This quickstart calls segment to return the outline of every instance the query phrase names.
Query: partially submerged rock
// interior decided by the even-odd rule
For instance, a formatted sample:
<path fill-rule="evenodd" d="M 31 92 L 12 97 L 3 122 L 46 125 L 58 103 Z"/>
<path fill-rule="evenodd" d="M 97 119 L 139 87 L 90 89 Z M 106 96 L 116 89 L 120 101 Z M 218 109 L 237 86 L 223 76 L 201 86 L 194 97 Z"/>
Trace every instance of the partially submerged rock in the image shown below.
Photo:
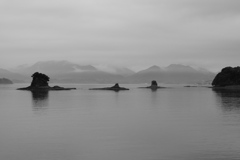
<path fill-rule="evenodd" d="M 240 89 L 240 67 L 226 67 L 222 69 L 221 72 L 217 74 L 212 83 L 212 85 L 214 88 L 218 88 L 235 89 Z"/>
<path fill-rule="evenodd" d="M 120 87 L 118 83 L 115 84 L 115 85 L 111 87 L 99 88 L 91 88 L 88 90 L 111 90 L 115 91 L 126 90 L 130 90 L 128 88 Z"/>
<path fill-rule="evenodd" d="M 58 86 L 51 87 L 48 85 L 48 81 L 51 79 L 46 75 L 38 72 L 36 72 L 32 75 L 33 79 L 30 86 L 28 87 L 22 88 L 18 88 L 18 90 L 24 90 L 37 91 L 41 91 L 58 90 L 68 90 L 77 89 L 75 88 L 66 88 Z"/>
<path fill-rule="evenodd" d="M 156 90 L 160 88 L 164 88 L 166 87 L 162 87 L 158 86 L 157 82 L 154 80 L 151 82 L 151 86 L 145 87 L 139 87 L 141 88 L 145 88 L 149 89 Z"/>

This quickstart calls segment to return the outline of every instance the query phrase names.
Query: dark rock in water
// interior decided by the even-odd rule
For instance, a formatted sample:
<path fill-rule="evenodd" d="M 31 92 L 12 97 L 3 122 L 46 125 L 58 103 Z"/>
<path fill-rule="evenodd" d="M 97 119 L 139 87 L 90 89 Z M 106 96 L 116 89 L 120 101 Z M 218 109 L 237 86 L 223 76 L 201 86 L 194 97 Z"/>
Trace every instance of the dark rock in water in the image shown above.
<path fill-rule="evenodd" d="M 183 87 L 190 87 L 188 88 L 193 87 L 198 87 L 200 86 L 192 85 L 187 85 Z"/>
<path fill-rule="evenodd" d="M 22 88 L 18 88 L 18 90 L 25 90 L 36 91 L 40 91 L 57 90 L 68 90 L 77 89 L 75 88 L 66 88 L 58 86 L 51 87 L 48 85 L 48 81 L 51 79 L 46 75 L 38 72 L 36 72 L 32 75 L 33 79 L 30 86 L 28 87 Z"/>
<path fill-rule="evenodd" d="M 157 82 L 154 80 L 151 82 L 151 86 L 145 87 L 139 87 L 142 88 L 146 88 L 154 90 L 161 88 L 165 88 L 166 87 L 162 87 L 158 86 Z"/>
<path fill-rule="evenodd" d="M 111 87 L 99 88 L 91 88 L 88 90 L 111 90 L 115 91 L 126 90 L 130 90 L 128 88 L 120 87 L 118 83 L 115 84 L 115 85 Z"/>
<path fill-rule="evenodd" d="M 14 83 L 10 80 L 5 78 L 1 78 L 0 80 L 0 84 L 12 84 Z"/>
<path fill-rule="evenodd" d="M 73 90 L 77 88 L 66 88 L 58 86 L 53 86 L 55 87 L 51 87 L 51 90 Z"/>
<path fill-rule="evenodd" d="M 238 87 L 239 89 L 240 83 L 240 68 L 239 66 L 237 67 L 227 67 L 222 69 L 220 73 L 218 73 L 212 82 L 212 86 L 215 87 L 227 87 L 234 88 L 236 87 L 232 87 L 232 86 L 236 86 L 237 89 Z"/>
<path fill-rule="evenodd" d="M 111 88 L 117 88 L 115 89 L 121 88 L 117 82 L 114 86 L 110 87 Z"/>
<path fill-rule="evenodd" d="M 158 86 L 157 82 L 154 80 L 151 82 L 151 86 Z"/>
<path fill-rule="evenodd" d="M 48 82 L 50 79 L 47 75 L 37 72 L 36 72 L 30 77 L 33 77 L 33 79 L 31 83 L 31 87 L 49 87 Z"/>

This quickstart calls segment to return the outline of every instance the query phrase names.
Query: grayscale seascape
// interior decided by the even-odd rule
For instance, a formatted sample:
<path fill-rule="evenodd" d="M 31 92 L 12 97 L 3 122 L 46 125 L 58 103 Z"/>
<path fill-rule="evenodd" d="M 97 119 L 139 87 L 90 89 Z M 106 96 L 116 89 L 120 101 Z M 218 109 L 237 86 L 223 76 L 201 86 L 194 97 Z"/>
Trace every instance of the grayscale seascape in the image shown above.
<path fill-rule="evenodd" d="M 0 160 L 240 160 L 240 0 L 0 0 Z"/>
<path fill-rule="evenodd" d="M 26 85 L 15 84 L 13 85 L 1 85 L 0 88 L 0 133 L 0 159 L 3 160 L 194 160 L 235 160 L 240 159 L 240 92 L 236 91 L 215 91 L 210 88 L 198 87 L 187 88 L 176 86 L 155 91 L 136 88 L 140 85 L 124 85 L 131 90 L 118 92 L 110 91 L 92 91 L 87 89 L 91 87 L 104 87 L 107 85 L 64 85 L 70 87 L 76 86 L 77 90 L 69 91 L 53 91 L 38 93 L 34 93 L 30 91 L 20 91 L 15 89 Z"/>

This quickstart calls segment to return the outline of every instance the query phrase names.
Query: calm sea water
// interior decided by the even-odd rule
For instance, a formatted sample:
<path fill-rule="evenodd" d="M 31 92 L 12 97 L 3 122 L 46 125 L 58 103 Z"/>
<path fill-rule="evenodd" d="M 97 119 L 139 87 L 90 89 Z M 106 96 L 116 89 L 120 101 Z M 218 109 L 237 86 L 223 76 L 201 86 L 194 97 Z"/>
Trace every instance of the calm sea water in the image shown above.
<path fill-rule="evenodd" d="M 27 91 L 19 91 L 15 89 L 24 85 L 2 85 L 0 88 L 0 159 L 3 160 L 216 160 L 240 160 L 240 92 L 226 91 L 214 91 L 208 88 L 189 88 L 177 87 L 162 89 L 155 91 L 135 88 L 139 85 L 121 85 L 132 89 L 129 91 L 116 92 L 110 91 L 92 91 L 87 89 L 90 87 L 101 87 L 101 85 L 69 85 L 78 89 L 73 91 L 53 91 L 42 93 L 34 93 Z"/>

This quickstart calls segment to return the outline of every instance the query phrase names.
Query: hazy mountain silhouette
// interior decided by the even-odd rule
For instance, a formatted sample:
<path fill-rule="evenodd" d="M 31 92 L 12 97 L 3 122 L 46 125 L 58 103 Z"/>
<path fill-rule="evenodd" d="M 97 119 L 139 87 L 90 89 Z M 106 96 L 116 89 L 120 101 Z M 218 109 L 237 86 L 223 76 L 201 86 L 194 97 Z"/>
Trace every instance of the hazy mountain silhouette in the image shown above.
<path fill-rule="evenodd" d="M 198 71 L 193 68 L 192 67 L 179 64 L 172 64 L 168 66 L 165 68 L 166 71 L 171 72 L 195 72 Z"/>
<path fill-rule="evenodd" d="M 37 71 L 52 75 L 65 74 L 65 73 L 76 72 L 94 71 L 98 70 L 94 67 L 90 65 L 87 65 L 83 66 L 66 61 L 40 61 L 42 62 L 38 62 L 30 66 L 22 66 L 21 68 L 17 68 L 16 71 L 18 71 L 20 73 L 27 74 L 31 74 Z"/>
<path fill-rule="evenodd" d="M 114 83 L 120 81 L 122 81 L 123 77 L 121 74 L 126 74 L 126 72 L 131 72 L 126 69 L 122 70 L 118 68 L 116 73 L 115 74 L 102 71 L 91 65 L 80 65 L 66 61 L 41 61 L 43 62 L 38 62 L 30 66 L 22 66 L 15 69 L 15 71 L 17 71 L 22 74 L 27 75 L 31 75 L 32 73 L 39 72 L 45 73 L 51 77 L 50 81 L 52 82 L 50 83 Z"/>
<path fill-rule="evenodd" d="M 16 76 L 19 78 L 22 73 L 23 77 L 28 77 L 34 73 L 37 72 L 45 73 L 51 77 L 51 83 L 113 83 L 148 83 L 153 80 L 155 80 L 160 83 L 178 83 L 190 84 L 210 82 L 212 81 L 216 74 L 202 68 L 196 69 L 192 67 L 179 64 L 172 64 L 166 67 L 161 67 L 154 65 L 146 69 L 140 71 L 136 73 L 133 71 L 125 67 L 117 67 L 109 66 L 105 65 L 104 67 L 95 67 L 91 65 L 80 65 L 76 64 L 66 61 L 46 61 L 44 62 L 38 62 L 30 66 L 22 66 L 15 69 L 14 71 L 20 74 L 15 74 L 14 73 L 15 77 L 1 76 L 11 79 L 16 79 Z M 10 72 L 5 70 L 8 74 Z"/>
<path fill-rule="evenodd" d="M 16 83 L 20 83 L 24 82 L 25 79 L 27 79 L 27 77 L 21 74 L 9 71 L 5 69 L 1 69 L 0 67 L 0 78 L 5 78 L 9 79 L 13 82 Z"/>
<path fill-rule="evenodd" d="M 215 74 L 205 69 L 195 69 L 189 66 L 187 66 L 179 64 L 172 64 L 167 67 L 163 68 L 161 68 L 155 65 L 148 68 L 144 70 L 140 71 L 134 75 L 130 77 L 129 76 L 129 81 L 131 81 L 137 83 L 146 83 L 154 79 L 155 80 L 161 83 L 177 83 L 175 84 L 184 83 L 186 84 L 191 83 L 191 84 L 198 83 L 204 83 L 209 82 L 214 78 Z"/>
<path fill-rule="evenodd" d="M 12 84 L 14 83 L 10 80 L 5 78 L 0 78 L 0 84 Z"/>
<path fill-rule="evenodd" d="M 66 83 L 111 83 L 122 82 L 122 81 L 124 78 L 124 76 L 108 73 L 100 71 L 92 71 L 88 72 L 74 72 L 62 74 L 56 75 L 52 78 L 51 82 Z"/>
<path fill-rule="evenodd" d="M 123 68 L 117 67 L 119 68 L 115 68 L 116 72 L 116 74 L 118 74 L 124 76 L 130 76 L 136 73 L 128 68 L 124 67 Z"/>
<path fill-rule="evenodd" d="M 107 72 L 105 73 L 110 73 L 112 74 L 126 76 L 124 77 L 129 76 L 135 74 L 135 72 L 128 68 L 124 67 L 121 67 L 117 66 L 119 67 L 108 65 L 101 65 L 99 66 L 99 65 L 95 67 L 100 71 Z"/>
<path fill-rule="evenodd" d="M 138 74 L 151 73 L 157 73 L 162 71 L 162 69 L 158 66 L 154 65 L 144 70 L 142 70 L 136 73 Z"/>

